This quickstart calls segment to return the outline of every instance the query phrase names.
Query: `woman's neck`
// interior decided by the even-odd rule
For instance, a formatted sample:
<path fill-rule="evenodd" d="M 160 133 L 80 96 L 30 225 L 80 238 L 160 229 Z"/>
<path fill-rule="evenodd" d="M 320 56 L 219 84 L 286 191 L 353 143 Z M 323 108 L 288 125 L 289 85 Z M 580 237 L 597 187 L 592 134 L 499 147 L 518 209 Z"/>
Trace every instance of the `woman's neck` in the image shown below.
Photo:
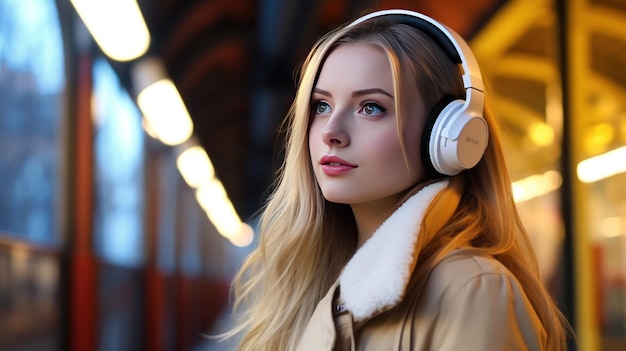
<path fill-rule="evenodd" d="M 364 203 L 352 204 L 351 207 L 355 220 L 358 232 L 358 248 L 366 242 L 382 224 L 402 203 L 407 197 L 416 193 L 421 189 L 439 180 L 431 178 L 423 180 L 413 187 L 403 192 L 389 196 L 385 198 Z"/>
<path fill-rule="evenodd" d="M 358 232 L 358 248 L 365 243 L 382 224 L 395 210 L 399 206 L 404 194 L 397 194 L 399 195 L 392 196 L 376 201 L 351 205 L 352 211 L 355 219 Z"/>

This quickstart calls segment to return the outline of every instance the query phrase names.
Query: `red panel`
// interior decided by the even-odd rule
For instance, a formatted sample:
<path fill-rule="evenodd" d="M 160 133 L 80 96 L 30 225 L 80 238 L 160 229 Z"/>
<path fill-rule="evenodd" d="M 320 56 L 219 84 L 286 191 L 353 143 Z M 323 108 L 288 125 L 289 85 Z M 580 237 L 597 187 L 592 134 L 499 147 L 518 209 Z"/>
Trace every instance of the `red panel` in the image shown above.
<path fill-rule="evenodd" d="M 70 254 L 71 261 L 70 314 L 70 350 L 82 351 L 87 350 L 95 350 L 96 342 L 95 310 L 96 302 L 96 266 L 91 245 L 92 231 L 93 197 L 92 193 L 93 181 L 93 134 L 91 114 L 92 73 L 92 60 L 88 57 L 80 57 L 79 62 L 76 95 L 77 106 L 76 110 L 75 143 L 76 160 L 74 173 L 75 185 L 74 191 L 75 197 L 75 208 L 73 244 L 73 248 Z"/>
<path fill-rule="evenodd" d="M 227 305 L 229 300 L 230 288 L 230 282 L 227 280 L 219 281 L 221 280 L 204 280 L 202 288 L 202 300 L 204 301 L 202 321 L 202 326 L 207 330 L 213 327 Z"/>
<path fill-rule="evenodd" d="M 165 309 L 167 304 L 166 283 L 165 277 L 157 269 L 151 268 L 147 270 L 146 289 L 146 333 L 145 337 L 147 350 L 160 351 L 166 349 L 166 342 L 165 338 L 167 334 L 165 320 L 167 316 Z"/>
<path fill-rule="evenodd" d="M 176 307 L 177 333 L 176 350 L 188 350 L 202 340 L 203 335 L 209 334 L 212 326 L 213 326 L 227 304 L 229 291 L 229 283 L 225 281 L 202 280 L 197 278 L 178 276 L 176 286 Z"/>

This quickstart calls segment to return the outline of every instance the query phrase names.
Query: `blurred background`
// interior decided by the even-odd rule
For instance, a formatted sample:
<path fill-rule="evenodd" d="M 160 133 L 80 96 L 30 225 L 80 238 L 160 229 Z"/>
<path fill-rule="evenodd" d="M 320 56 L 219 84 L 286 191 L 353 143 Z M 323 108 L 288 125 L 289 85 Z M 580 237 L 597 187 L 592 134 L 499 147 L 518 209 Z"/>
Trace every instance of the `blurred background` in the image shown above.
<path fill-rule="evenodd" d="M 230 350 L 229 344 L 217 344 L 204 336 L 229 326 L 229 283 L 246 255 L 255 244 L 254 223 L 282 158 L 279 125 L 294 96 L 296 70 L 319 35 L 371 9 L 399 7 L 416 10 L 438 19 L 467 38 L 480 63 L 486 83 L 492 90 L 503 128 L 516 201 L 539 257 L 542 277 L 579 335 L 571 350 L 626 350 L 626 22 L 626 0 L 382 0 L 378 1 L 354 0 L 0 0 L 0 350 Z"/>

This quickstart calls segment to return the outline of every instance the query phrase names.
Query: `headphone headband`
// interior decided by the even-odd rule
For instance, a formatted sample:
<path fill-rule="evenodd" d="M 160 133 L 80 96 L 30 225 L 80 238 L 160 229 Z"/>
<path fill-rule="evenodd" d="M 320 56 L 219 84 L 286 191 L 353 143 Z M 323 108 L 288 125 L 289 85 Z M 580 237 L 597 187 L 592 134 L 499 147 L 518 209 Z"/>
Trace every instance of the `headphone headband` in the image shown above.
<path fill-rule="evenodd" d="M 479 67 L 474 55 L 466 42 L 458 33 L 437 21 L 423 14 L 413 11 L 401 9 L 392 9 L 377 11 L 366 15 L 357 19 L 347 26 L 351 27 L 371 19 L 381 17 L 387 17 L 397 19 L 399 23 L 405 23 L 422 30 L 434 40 L 446 53 L 454 63 L 460 63 L 463 68 L 463 73 L 462 78 L 465 89 L 471 88 L 483 92 L 483 82 Z"/>

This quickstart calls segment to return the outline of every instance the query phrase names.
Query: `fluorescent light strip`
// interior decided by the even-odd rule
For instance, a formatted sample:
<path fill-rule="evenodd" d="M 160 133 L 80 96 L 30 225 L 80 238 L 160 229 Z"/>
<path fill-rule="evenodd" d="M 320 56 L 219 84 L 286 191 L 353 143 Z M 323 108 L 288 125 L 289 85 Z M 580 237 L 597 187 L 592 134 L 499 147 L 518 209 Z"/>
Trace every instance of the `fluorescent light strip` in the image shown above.
<path fill-rule="evenodd" d="M 193 132 L 193 123 L 184 103 L 175 85 L 171 80 L 166 78 L 158 81 L 148 86 L 139 93 L 137 97 L 137 103 L 148 121 L 150 128 L 157 136 L 159 140 L 168 145 L 178 145 L 190 138 Z"/>
<path fill-rule="evenodd" d="M 193 188 L 198 188 L 210 181 L 214 176 L 214 168 L 204 148 L 197 146 L 192 146 L 184 151 L 177 157 L 176 164 L 181 174 L 188 185 Z"/>
<path fill-rule="evenodd" d="M 137 2 L 133 0 L 70 0 L 96 42 L 105 54 L 112 59 L 119 61 L 128 61 L 143 55 L 150 46 L 150 35 Z"/>
<path fill-rule="evenodd" d="M 196 199 L 220 234 L 237 246 L 243 247 L 249 245 L 253 240 L 253 231 L 251 227 L 241 221 L 234 208 L 221 182 L 214 177 L 210 182 L 206 183 L 196 190 Z"/>
<path fill-rule="evenodd" d="M 551 170 L 542 174 L 538 174 L 513 182 L 513 193 L 516 204 L 538 197 L 542 196 L 558 189 L 562 183 L 562 175 L 557 171 Z"/>
<path fill-rule="evenodd" d="M 580 181 L 586 183 L 591 183 L 622 173 L 626 172 L 626 145 L 617 149 L 608 152 L 585 160 L 580 162 L 577 167 L 577 174 Z"/>

